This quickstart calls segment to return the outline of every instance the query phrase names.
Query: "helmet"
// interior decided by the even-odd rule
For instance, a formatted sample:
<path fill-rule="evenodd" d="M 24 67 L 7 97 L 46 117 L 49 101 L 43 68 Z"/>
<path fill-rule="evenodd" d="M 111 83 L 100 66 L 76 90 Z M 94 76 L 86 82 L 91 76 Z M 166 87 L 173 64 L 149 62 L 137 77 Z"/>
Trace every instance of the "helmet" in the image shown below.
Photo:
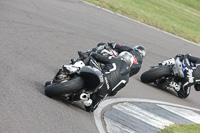
<path fill-rule="evenodd" d="M 133 55 L 130 53 L 126 51 L 124 51 L 122 52 L 117 56 L 123 59 L 123 61 L 124 59 L 126 63 L 131 67 L 133 63 L 134 59 Z"/>
<path fill-rule="evenodd" d="M 146 50 L 143 46 L 139 45 L 138 45 L 133 48 L 134 50 L 139 52 L 142 58 L 144 58 L 146 55 Z"/>

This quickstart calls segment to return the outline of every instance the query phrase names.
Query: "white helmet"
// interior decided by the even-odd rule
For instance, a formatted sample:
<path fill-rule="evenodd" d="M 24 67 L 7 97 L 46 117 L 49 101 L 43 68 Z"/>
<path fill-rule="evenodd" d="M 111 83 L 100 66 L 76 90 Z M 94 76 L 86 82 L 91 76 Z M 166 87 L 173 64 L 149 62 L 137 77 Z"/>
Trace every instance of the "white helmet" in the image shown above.
<path fill-rule="evenodd" d="M 126 51 L 121 52 L 118 56 L 118 57 L 123 58 L 123 61 L 124 59 L 126 63 L 131 67 L 133 64 L 134 58 L 132 54 Z"/>
<path fill-rule="evenodd" d="M 139 52 L 142 58 L 144 58 L 146 55 L 146 50 L 143 46 L 139 45 L 138 45 L 133 48 L 134 50 Z"/>

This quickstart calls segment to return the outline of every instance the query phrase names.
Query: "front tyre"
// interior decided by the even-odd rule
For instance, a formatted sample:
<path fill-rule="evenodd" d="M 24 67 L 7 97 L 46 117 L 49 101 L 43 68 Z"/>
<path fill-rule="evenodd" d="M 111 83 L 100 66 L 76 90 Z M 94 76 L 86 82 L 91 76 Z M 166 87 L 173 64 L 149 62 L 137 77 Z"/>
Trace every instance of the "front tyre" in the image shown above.
<path fill-rule="evenodd" d="M 157 66 L 159 67 L 155 67 L 143 73 L 140 78 L 142 79 L 140 80 L 144 83 L 149 83 L 153 82 L 162 77 L 169 76 L 171 75 L 171 71 L 170 67 L 166 66 Z"/>
<path fill-rule="evenodd" d="M 49 97 L 61 96 L 61 95 L 71 92 L 75 92 L 83 88 L 84 84 L 84 82 L 82 78 L 81 77 L 77 77 L 75 78 L 74 78 L 70 80 L 69 80 L 66 82 L 61 83 L 57 83 L 50 85 L 46 86 L 45 90 L 45 94 Z"/>

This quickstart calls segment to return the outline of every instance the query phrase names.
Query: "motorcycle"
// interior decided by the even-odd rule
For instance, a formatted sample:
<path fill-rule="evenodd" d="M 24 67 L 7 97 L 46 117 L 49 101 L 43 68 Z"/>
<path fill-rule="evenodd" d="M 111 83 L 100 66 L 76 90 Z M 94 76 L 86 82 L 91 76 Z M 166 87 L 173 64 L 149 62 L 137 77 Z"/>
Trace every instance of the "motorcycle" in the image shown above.
<path fill-rule="evenodd" d="M 152 66 L 151 69 L 143 73 L 140 78 L 143 83 L 153 83 L 156 85 L 167 89 L 171 88 L 175 90 L 179 98 L 184 98 L 188 97 L 189 93 L 189 91 L 186 96 L 186 94 L 182 88 L 182 82 L 184 78 L 184 72 L 186 68 L 186 66 L 180 57 L 176 57 L 178 58 L 173 58 L 169 60 L 162 62 L 164 63 L 159 63 L 159 65 L 157 66 Z M 190 90 L 190 87 L 187 89 Z"/>
<path fill-rule="evenodd" d="M 76 101 L 80 101 L 82 102 L 86 101 L 90 99 L 90 94 L 91 94 L 97 91 L 100 86 L 104 84 L 103 75 L 102 71 L 101 73 L 101 67 L 104 65 L 97 63 L 94 59 L 93 61 L 100 67 L 85 66 L 85 65 L 82 60 L 77 59 L 77 61 L 76 61 L 72 59 L 70 64 L 66 65 L 63 65 L 61 69 L 59 69 L 59 70 L 53 79 L 46 82 L 45 85 L 45 94 L 49 97 L 59 97 L 63 98 L 69 102 L 72 103 Z M 100 46 L 94 49 L 93 50 L 93 51 L 105 56 L 118 56 L 117 52 L 112 49 L 108 46 Z M 71 70 L 75 69 L 73 73 L 70 72 L 65 68 L 70 67 Z M 92 51 L 88 51 L 88 56 L 91 52 Z"/>

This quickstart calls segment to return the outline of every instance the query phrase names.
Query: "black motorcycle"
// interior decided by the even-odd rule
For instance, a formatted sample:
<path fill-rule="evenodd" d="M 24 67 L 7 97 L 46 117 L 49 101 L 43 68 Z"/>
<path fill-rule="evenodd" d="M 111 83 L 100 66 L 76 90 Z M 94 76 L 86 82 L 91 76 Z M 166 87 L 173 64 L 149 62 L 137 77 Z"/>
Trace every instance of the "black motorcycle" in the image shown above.
<path fill-rule="evenodd" d="M 50 97 L 60 97 L 64 98 L 70 102 L 79 101 L 85 101 L 89 99 L 91 94 L 97 91 L 98 87 L 102 85 L 103 85 L 104 81 L 103 79 L 103 75 L 101 71 L 101 67 L 104 65 L 97 63 L 93 58 L 93 61 L 100 67 L 94 67 L 82 65 L 80 60 L 76 61 L 72 60 L 73 61 L 69 64 L 72 65 L 79 64 L 79 66 L 80 66 L 76 72 L 72 73 L 66 70 L 65 65 L 60 69 L 59 70 L 53 79 L 54 80 L 47 81 L 45 84 L 45 94 Z M 100 46 L 96 48 L 93 51 L 105 56 L 117 56 L 118 54 L 117 52 L 112 49 L 108 46 L 104 47 L 105 46 Z M 89 55 L 91 51 L 89 51 L 89 53 L 87 52 Z"/>

